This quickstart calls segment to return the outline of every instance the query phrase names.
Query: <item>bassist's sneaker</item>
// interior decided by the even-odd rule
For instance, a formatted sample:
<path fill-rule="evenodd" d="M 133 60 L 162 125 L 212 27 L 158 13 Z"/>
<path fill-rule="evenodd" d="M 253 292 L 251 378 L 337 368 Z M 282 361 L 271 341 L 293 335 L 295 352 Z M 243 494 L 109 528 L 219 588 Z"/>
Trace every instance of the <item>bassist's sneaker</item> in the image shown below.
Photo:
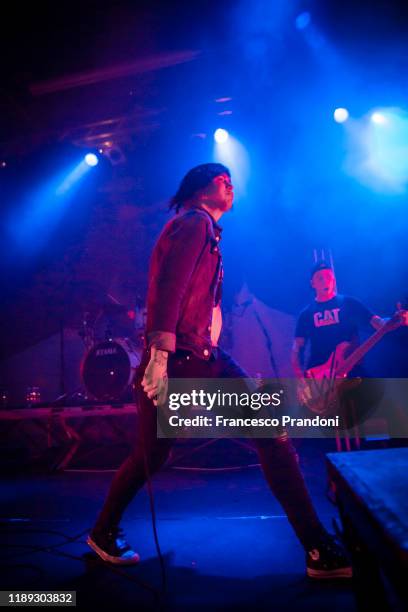
<path fill-rule="evenodd" d="M 105 533 L 97 533 L 93 531 L 88 535 L 87 543 L 104 561 L 119 565 L 132 565 L 138 563 L 140 559 L 139 555 L 134 551 L 124 538 L 124 534 L 122 528 L 116 527 Z"/>
<path fill-rule="evenodd" d="M 349 559 L 345 551 L 335 540 L 336 539 L 328 533 L 324 540 L 315 548 L 307 552 L 306 560 L 307 572 L 308 576 L 315 579 L 325 579 L 352 578 L 352 567 Z"/>

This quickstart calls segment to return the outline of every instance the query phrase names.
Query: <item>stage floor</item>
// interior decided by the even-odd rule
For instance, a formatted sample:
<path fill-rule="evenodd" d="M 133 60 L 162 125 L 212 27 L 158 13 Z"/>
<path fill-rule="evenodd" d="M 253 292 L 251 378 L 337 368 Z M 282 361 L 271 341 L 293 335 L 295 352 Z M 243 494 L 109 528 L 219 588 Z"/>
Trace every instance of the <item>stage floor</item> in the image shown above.
<path fill-rule="evenodd" d="M 356 610 L 350 581 L 311 582 L 305 575 L 304 555 L 283 512 L 265 484 L 254 454 L 230 441 L 220 441 L 198 453 L 194 453 L 161 471 L 154 479 L 154 494 L 158 523 L 158 534 L 167 572 L 167 593 L 162 610 L 206 609 L 241 610 L 257 608 L 280 610 Z M 142 557 L 139 565 L 116 571 L 98 561 L 85 543 L 86 532 L 93 522 L 112 477 L 112 472 L 68 471 L 62 473 L 21 475 L 2 478 L 2 504 L 1 517 L 2 549 L 1 590 L 77 590 L 77 607 L 84 609 L 159 609 L 155 591 L 161 586 L 160 566 L 157 558 L 152 529 L 147 491 L 143 490 L 130 506 L 123 523 L 128 538 Z M 330 528 L 337 511 L 326 496 L 325 451 L 334 451 L 333 442 L 319 448 L 315 442 L 303 441 L 299 449 L 303 468 L 321 519 Z M 216 452 L 218 468 L 237 466 L 231 470 L 207 471 Z"/>

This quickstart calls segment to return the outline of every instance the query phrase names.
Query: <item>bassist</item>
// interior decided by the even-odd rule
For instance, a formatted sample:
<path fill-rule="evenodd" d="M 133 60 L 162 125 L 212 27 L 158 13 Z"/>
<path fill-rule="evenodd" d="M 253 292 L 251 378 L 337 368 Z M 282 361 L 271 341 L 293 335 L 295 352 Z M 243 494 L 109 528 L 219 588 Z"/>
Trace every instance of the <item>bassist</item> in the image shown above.
<path fill-rule="evenodd" d="M 336 281 L 333 269 L 328 263 L 321 261 L 312 268 L 310 283 L 315 293 L 315 300 L 302 311 L 296 324 L 295 337 L 292 352 L 292 365 L 297 378 L 303 381 L 307 371 L 312 368 L 317 368 L 328 361 L 338 346 L 343 342 L 349 343 L 350 352 L 359 345 L 359 330 L 370 325 L 376 330 L 383 327 L 386 321 L 371 311 L 358 300 L 353 297 L 338 294 L 336 288 Z M 364 394 L 364 387 L 356 391 L 351 391 L 346 395 L 361 399 L 363 396 L 368 399 L 370 404 L 382 394 L 377 392 Z M 362 366 L 358 364 L 348 373 L 349 377 L 361 377 L 365 374 Z M 365 386 L 373 391 L 375 385 L 366 383 Z M 359 411 L 361 416 L 366 410 Z"/>
<path fill-rule="evenodd" d="M 315 292 L 315 300 L 302 311 L 297 321 L 292 356 L 292 363 L 296 377 L 304 377 L 304 370 L 320 365 L 327 361 L 334 350 L 342 342 L 347 341 L 355 348 L 359 343 L 359 328 L 370 325 L 377 330 L 385 324 L 384 320 L 370 311 L 367 307 L 355 298 L 338 294 L 336 290 L 336 282 L 334 272 L 330 265 L 324 262 L 319 262 L 312 268 L 311 285 Z M 308 342 L 310 354 L 305 364 L 303 360 L 304 352 Z M 359 373 L 361 372 L 361 367 L 357 366 Z"/>

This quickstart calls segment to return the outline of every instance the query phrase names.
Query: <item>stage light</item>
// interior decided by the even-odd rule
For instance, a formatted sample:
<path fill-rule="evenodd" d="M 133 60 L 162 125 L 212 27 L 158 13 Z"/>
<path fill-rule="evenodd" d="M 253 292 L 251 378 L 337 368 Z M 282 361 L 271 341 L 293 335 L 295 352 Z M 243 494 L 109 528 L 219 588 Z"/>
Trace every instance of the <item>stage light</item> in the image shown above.
<path fill-rule="evenodd" d="M 96 155 L 93 153 L 89 153 L 85 155 L 84 159 L 87 165 L 93 167 L 97 165 L 99 161 L 97 155 Z"/>
<path fill-rule="evenodd" d="M 295 21 L 296 27 L 299 31 L 304 29 L 310 24 L 311 20 L 311 16 L 309 12 L 303 12 L 297 16 Z"/>
<path fill-rule="evenodd" d="M 381 113 L 377 111 L 371 114 L 371 121 L 374 123 L 379 125 L 384 124 L 387 122 L 387 118 Z"/>
<path fill-rule="evenodd" d="M 250 173 L 250 161 L 248 152 L 243 144 L 227 132 L 227 140 L 220 143 L 216 139 L 214 142 L 213 159 L 215 162 L 223 164 L 229 168 L 233 176 L 234 190 L 236 199 L 245 196 Z"/>
<path fill-rule="evenodd" d="M 383 107 L 370 111 L 368 115 L 360 121 L 351 122 L 347 127 L 354 150 L 350 152 L 347 168 L 349 173 L 354 176 L 363 183 L 379 193 L 398 194 L 406 193 L 408 189 L 408 159 L 406 153 L 408 149 L 408 114 L 405 110 L 398 107 Z"/>
<path fill-rule="evenodd" d="M 214 139 L 218 144 L 222 144 L 226 142 L 228 140 L 229 134 L 227 130 L 220 128 L 218 128 L 214 133 Z"/>
<path fill-rule="evenodd" d="M 347 109 L 345 108 L 340 107 L 335 109 L 333 116 L 334 116 L 334 120 L 338 123 L 344 123 L 349 117 L 349 113 Z"/>

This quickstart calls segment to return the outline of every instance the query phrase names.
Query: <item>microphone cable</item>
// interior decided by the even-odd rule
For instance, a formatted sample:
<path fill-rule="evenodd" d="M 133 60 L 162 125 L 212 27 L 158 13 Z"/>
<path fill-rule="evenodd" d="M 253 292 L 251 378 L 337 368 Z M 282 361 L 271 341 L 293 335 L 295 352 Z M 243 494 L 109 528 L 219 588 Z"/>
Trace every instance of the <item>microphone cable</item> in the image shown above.
<path fill-rule="evenodd" d="M 165 598 L 167 591 L 167 578 L 165 564 L 160 545 L 157 529 L 157 520 L 151 476 L 148 462 L 147 451 L 145 441 L 145 432 L 146 434 L 144 411 L 142 407 L 142 393 L 144 393 L 139 380 L 134 385 L 136 405 L 138 412 L 142 433 L 141 440 L 147 489 L 149 498 L 152 526 L 156 550 L 159 559 L 161 575 L 161 587 L 159 592 L 162 600 Z"/>

